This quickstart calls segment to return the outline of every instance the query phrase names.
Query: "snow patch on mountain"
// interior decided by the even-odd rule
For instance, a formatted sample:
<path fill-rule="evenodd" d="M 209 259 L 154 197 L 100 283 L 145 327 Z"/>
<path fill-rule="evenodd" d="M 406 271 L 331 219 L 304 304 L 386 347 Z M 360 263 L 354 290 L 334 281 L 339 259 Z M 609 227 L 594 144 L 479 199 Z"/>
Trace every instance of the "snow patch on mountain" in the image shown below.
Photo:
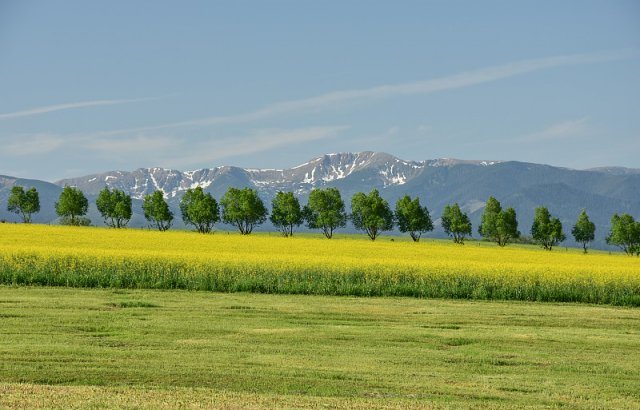
<path fill-rule="evenodd" d="M 159 168 L 141 168 L 131 172 L 115 171 L 56 182 L 59 186 L 70 185 L 77 186 L 91 194 L 97 194 L 104 186 L 123 190 L 136 199 L 141 199 L 157 190 L 161 191 L 166 199 L 180 196 L 189 189 L 200 187 L 204 189 L 211 187 L 218 178 L 226 177 L 238 184 L 245 184 L 259 189 L 263 192 L 276 192 L 280 190 L 292 190 L 299 194 L 307 194 L 312 188 L 319 188 L 356 175 L 358 181 L 369 181 L 373 184 L 377 183 L 384 187 L 397 186 L 406 184 L 419 175 L 427 167 L 444 167 L 462 164 L 481 166 L 493 166 L 501 161 L 467 161 L 446 158 L 416 162 L 399 159 L 389 154 L 365 151 L 357 153 L 333 153 L 324 155 L 288 169 L 267 169 L 241 168 L 225 166 L 187 171 Z"/>

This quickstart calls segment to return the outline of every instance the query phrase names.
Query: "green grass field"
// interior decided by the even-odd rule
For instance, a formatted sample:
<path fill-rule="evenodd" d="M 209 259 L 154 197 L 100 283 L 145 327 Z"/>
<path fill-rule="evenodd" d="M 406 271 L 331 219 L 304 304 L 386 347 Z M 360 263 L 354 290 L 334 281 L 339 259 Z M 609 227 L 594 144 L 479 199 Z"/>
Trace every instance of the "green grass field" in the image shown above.
<path fill-rule="evenodd" d="M 367 298 L 137 290 L 98 290 L 26 287 L 0 287 L 0 408 L 464 408 L 564 407 L 569 408 L 640 408 L 640 310 L 607 306 L 542 303 L 436 300 L 404 298 Z"/>

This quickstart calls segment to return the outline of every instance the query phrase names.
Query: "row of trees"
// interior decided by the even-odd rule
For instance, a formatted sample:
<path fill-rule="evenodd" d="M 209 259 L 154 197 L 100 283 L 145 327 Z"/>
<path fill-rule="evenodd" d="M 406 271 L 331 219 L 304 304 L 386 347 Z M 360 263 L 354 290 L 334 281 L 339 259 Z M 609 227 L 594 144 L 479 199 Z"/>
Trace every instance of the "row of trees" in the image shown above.
<path fill-rule="evenodd" d="M 273 200 L 270 214 L 255 190 L 248 188 L 240 189 L 231 187 L 218 202 L 201 187 L 187 190 L 180 203 L 180 210 L 183 221 L 201 233 L 210 233 L 219 221 L 235 226 L 244 235 L 250 234 L 254 228 L 269 219 L 284 237 L 292 236 L 295 228 L 306 222 L 308 228 L 321 230 L 327 238 L 332 238 L 335 230 L 346 226 L 349 219 L 356 229 L 363 231 L 374 241 L 382 232 L 392 230 L 394 226 L 417 242 L 423 234 L 433 230 L 434 226 L 428 209 L 420 204 L 419 198 L 406 195 L 398 200 L 393 211 L 375 188 L 368 194 L 358 192 L 351 198 L 351 214 L 347 214 L 340 192 L 335 188 L 311 190 L 307 206 L 302 207 L 293 192 L 278 192 Z M 477 232 L 484 238 L 504 246 L 520 237 L 516 213 L 513 208 L 504 209 L 496 198 L 489 196 Z M 133 215 L 131 197 L 120 190 L 105 187 L 97 196 L 96 205 L 106 225 L 116 228 L 126 227 Z M 81 190 L 66 185 L 54 206 L 62 224 L 75 225 L 88 225 L 91 221 L 85 217 L 89 203 Z M 618 246 L 628 254 L 640 255 L 640 221 L 636 222 L 630 214 L 614 215 L 611 220 L 611 230 L 606 243 Z M 561 222 L 544 207 L 537 207 L 535 211 L 531 232 L 532 239 L 548 251 L 566 239 Z M 144 197 L 142 207 L 144 215 L 151 227 L 164 232 L 171 227 L 174 217 L 161 190 Z M 441 218 L 442 229 L 457 243 L 463 244 L 466 237 L 472 235 L 472 225 L 467 214 L 455 203 L 444 208 Z M 13 186 L 7 209 L 20 215 L 25 223 L 31 222 L 32 215 L 40 211 L 39 195 L 35 187 L 27 190 L 20 186 Z M 595 226 L 583 209 L 571 231 L 575 240 L 582 245 L 585 253 L 595 237 Z"/>

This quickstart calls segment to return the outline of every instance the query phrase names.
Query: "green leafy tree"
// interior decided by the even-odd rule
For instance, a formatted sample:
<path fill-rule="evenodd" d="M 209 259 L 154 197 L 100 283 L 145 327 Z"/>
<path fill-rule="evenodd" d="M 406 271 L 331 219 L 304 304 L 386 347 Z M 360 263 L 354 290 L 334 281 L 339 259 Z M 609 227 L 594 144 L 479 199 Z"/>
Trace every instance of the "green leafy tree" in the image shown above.
<path fill-rule="evenodd" d="M 130 196 L 123 191 L 116 189 L 110 190 L 107 186 L 100 191 L 100 192 L 96 200 L 96 205 L 98 210 L 104 219 L 105 224 L 114 228 L 121 228 L 126 227 L 132 216 L 132 201 Z"/>
<path fill-rule="evenodd" d="M 610 232 L 606 239 L 607 244 L 618 246 L 628 255 L 640 255 L 640 221 L 636 222 L 632 216 L 625 213 L 619 216 L 616 212 L 611 219 L 611 225 Z"/>
<path fill-rule="evenodd" d="M 194 189 L 188 189 L 182 198 L 180 203 L 180 207 L 182 218 L 185 224 L 194 226 L 199 233 L 208 233 L 212 231 L 214 224 L 220 220 L 219 209 L 217 201 L 212 197 L 210 193 L 205 193 L 201 186 Z"/>
<path fill-rule="evenodd" d="M 420 239 L 422 234 L 433 230 L 434 228 L 430 214 L 426 206 L 424 207 L 420 205 L 420 202 L 418 197 L 412 200 L 408 194 L 396 201 L 395 213 L 395 217 L 399 230 L 404 233 L 408 232 L 413 241 L 418 242 Z"/>
<path fill-rule="evenodd" d="M 157 189 L 153 194 L 144 196 L 142 207 L 145 217 L 149 223 L 160 231 L 165 231 L 170 228 L 174 217 L 173 214 L 164 198 L 163 192 Z"/>
<path fill-rule="evenodd" d="M 65 225 L 85 226 L 90 224 L 90 220 L 84 216 L 88 210 L 88 200 L 80 189 L 73 187 L 65 186 L 59 197 L 59 201 L 55 203 L 56 214 L 61 218 L 61 223 Z"/>
<path fill-rule="evenodd" d="M 375 240 L 378 235 L 383 231 L 393 230 L 393 214 L 387 201 L 381 198 L 377 189 L 374 189 L 367 195 L 361 192 L 357 193 L 352 197 L 351 204 L 351 211 L 352 209 L 351 219 L 355 228 L 360 230 L 364 230 L 371 240 Z"/>
<path fill-rule="evenodd" d="M 256 226 L 265 222 L 268 214 L 267 209 L 258 195 L 256 190 L 248 188 L 241 189 L 230 187 L 221 200 L 221 204 L 223 208 L 223 221 L 237 227 L 242 235 L 250 234 Z"/>
<path fill-rule="evenodd" d="M 335 230 L 346 226 L 347 219 L 347 215 L 345 211 L 345 206 L 338 189 L 334 188 L 329 188 L 325 189 L 314 189 L 310 192 L 308 203 L 303 209 L 303 214 L 309 228 L 312 229 L 321 229 L 325 236 L 329 239 L 331 239 Z"/>
<path fill-rule="evenodd" d="M 441 218 L 442 222 L 442 226 L 445 232 L 446 233 L 453 238 L 454 242 L 460 244 L 464 244 L 465 237 L 472 234 L 472 225 L 467 214 L 462 212 L 457 202 L 452 205 L 446 205 Z"/>
<path fill-rule="evenodd" d="M 272 209 L 270 219 L 274 226 L 281 230 L 284 237 L 293 236 L 293 228 L 302 224 L 304 220 L 299 200 L 295 197 L 293 192 L 278 192 L 272 202 Z"/>
<path fill-rule="evenodd" d="M 483 213 L 478 231 L 481 236 L 496 242 L 501 247 L 509 243 L 510 240 L 519 238 L 520 234 L 518 230 L 518 224 L 515 210 L 511 207 L 503 211 L 499 201 L 493 197 L 489 197 Z"/>
<path fill-rule="evenodd" d="M 539 244 L 546 250 L 552 250 L 552 247 L 555 246 L 566 239 L 561 222 L 558 218 L 552 218 L 550 213 L 546 207 L 539 207 L 535 209 L 534 219 L 531 230 L 532 239 Z"/>
<path fill-rule="evenodd" d="M 584 253 L 587 253 L 587 245 L 595 239 L 595 232 L 596 228 L 594 223 L 590 221 L 587 214 L 585 209 L 583 209 L 578 218 L 576 223 L 572 229 L 572 234 L 576 242 L 581 243 L 583 246 Z"/>
<path fill-rule="evenodd" d="M 39 195 L 35 187 L 30 188 L 29 190 L 25 191 L 23 187 L 17 185 L 12 187 L 10 195 L 8 199 L 7 210 L 21 215 L 24 223 L 31 223 L 32 219 L 32 215 L 40 211 L 40 206 Z"/>

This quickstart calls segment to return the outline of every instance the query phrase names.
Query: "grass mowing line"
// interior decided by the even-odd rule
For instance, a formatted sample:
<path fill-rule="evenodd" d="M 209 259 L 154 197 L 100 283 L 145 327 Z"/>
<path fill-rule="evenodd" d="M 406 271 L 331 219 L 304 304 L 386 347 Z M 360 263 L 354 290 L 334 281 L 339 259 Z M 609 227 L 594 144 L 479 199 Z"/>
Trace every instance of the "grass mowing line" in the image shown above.
<path fill-rule="evenodd" d="M 362 410 L 379 408 L 390 409 L 423 409 L 432 407 L 409 398 L 343 398 L 291 395 L 280 395 L 264 393 L 246 393 L 230 391 L 213 391 L 209 389 L 193 388 L 172 388 L 166 389 L 131 387 L 60 386 L 36 385 L 32 384 L 0 383 L 0 402 L 4 409 L 75 409 L 98 408 L 112 409 L 119 408 L 153 409 L 201 408 L 214 409 L 253 409 L 294 408 L 298 409 L 339 408 Z"/>
<path fill-rule="evenodd" d="M 53 288 L 0 287 L 0 305 L 5 317 L 0 318 L 0 408 L 39 407 L 43 408 L 120 407 L 152 408 L 199 407 L 242 408 L 414 408 L 514 408 L 531 406 L 593 408 L 640 408 L 640 375 L 636 369 L 640 358 L 640 310 L 589 305 L 501 302 L 273 295 L 139 290 L 124 291 Z"/>
<path fill-rule="evenodd" d="M 390 409 L 424 409 L 428 407 L 411 399 L 393 398 L 341 398 L 293 395 L 279 395 L 264 393 L 259 394 L 229 391 L 216 391 L 200 388 L 164 388 L 73 386 L 57 386 L 26 384 L 0 383 L 0 404 L 5 409 L 75 409 L 98 408 L 112 409 L 121 408 L 150 409 L 202 408 L 213 409 L 253 409 L 257 410 L 279 408 L 293 408 L 312 409 L 321 408 L 362 410 L 379 408 Z"/>

